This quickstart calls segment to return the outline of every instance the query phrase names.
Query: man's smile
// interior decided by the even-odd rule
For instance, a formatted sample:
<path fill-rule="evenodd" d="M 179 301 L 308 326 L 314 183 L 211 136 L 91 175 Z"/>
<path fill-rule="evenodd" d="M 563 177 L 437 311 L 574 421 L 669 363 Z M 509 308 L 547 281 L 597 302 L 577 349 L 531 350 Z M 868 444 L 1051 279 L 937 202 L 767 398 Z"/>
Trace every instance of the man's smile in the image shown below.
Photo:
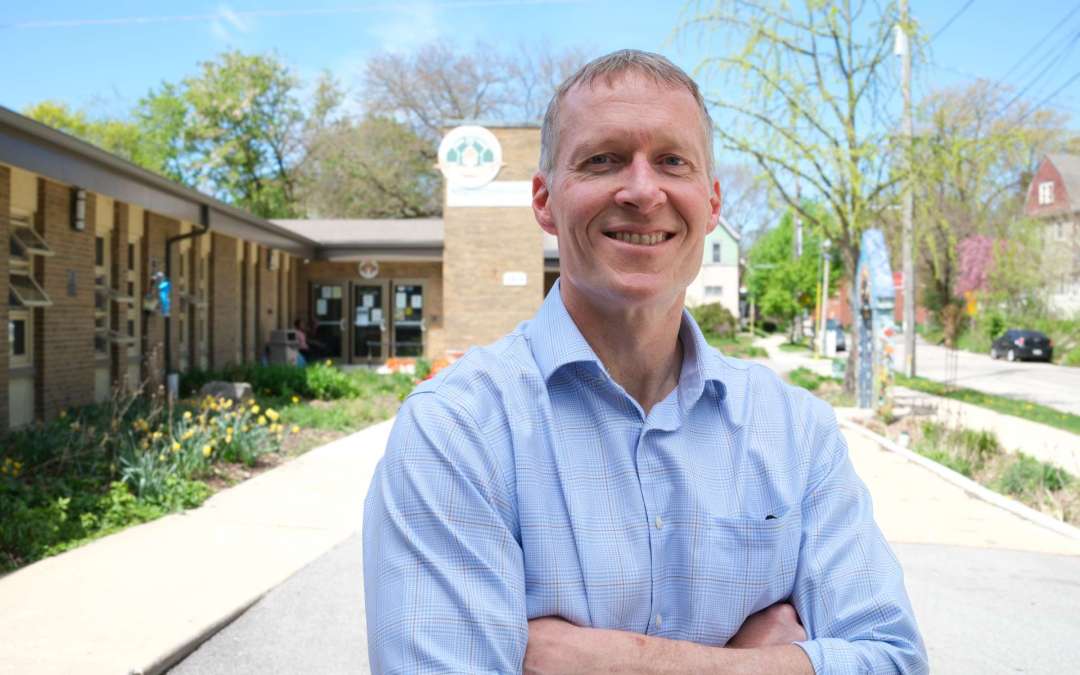
<path fill-rule="evenodd" d="M 659 231 L 640 233 L 625 231 L 610 231 L 603 234 L 608 238 L 627 245 L 642 247 L 650 247 L 660 245 L 675 236 L 671 233 Z"/>

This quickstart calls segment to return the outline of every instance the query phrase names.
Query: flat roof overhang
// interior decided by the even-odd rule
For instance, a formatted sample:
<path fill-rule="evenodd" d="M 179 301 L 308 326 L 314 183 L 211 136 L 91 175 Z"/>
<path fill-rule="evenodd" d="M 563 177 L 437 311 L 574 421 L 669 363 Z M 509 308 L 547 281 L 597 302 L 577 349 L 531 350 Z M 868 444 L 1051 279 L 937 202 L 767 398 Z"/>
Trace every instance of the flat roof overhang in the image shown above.
<path fill-rule="evenodd" d="M 365 259 L 372 259 L 380 261 L 442 262 L 443 256 L 443 247 L 442 242 L 436 244 L 426 245 L 396 246 L 358 245 L 326 246 L 316 248 L 314 259 L 329 261 L 359 261 Z"/>
<path fill-rule="evenodd" d="M 200 223 L 200 207 L 208 206 L 210 231 L 256 243 L 306 258 L 315 257 L 315 242 L 204 194 L 160 176 L 85 142 L 0 106 L 0 162 L 125 202 L 165 216 L 196 224 Z"/>

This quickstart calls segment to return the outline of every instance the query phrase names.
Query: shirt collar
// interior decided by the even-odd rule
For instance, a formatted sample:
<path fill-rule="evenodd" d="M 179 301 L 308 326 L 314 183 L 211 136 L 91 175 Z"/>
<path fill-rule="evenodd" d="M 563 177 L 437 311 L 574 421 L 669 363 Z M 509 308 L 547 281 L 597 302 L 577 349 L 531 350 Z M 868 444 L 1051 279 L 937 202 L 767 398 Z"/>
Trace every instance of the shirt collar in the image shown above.
<path fill-rule="evenodd" d="M 729 399 L 730 394 L 735 394 L 736 401 L 727 401 L 732 416 L 741 418 L 736 409 L 740 410 L 745 393 L 746 383 L 745 369 L 730 364 L 707 343 L 700 329 L 688 311 L 684 308 L 679 333 L 684 352 L 678 388 L 679 406 L 682 410 L 688 410 L 700 399 L 707 382 L 714 382 L 720 399 Z M 556 280 L 535 317 L 527 326 L 526 333 L 534 358 L 546 383 L 559 368 L 572 363 L 590 363 L 607 377 L 606 369 L 581 333 L 561 300 L 560 281 Z"/>

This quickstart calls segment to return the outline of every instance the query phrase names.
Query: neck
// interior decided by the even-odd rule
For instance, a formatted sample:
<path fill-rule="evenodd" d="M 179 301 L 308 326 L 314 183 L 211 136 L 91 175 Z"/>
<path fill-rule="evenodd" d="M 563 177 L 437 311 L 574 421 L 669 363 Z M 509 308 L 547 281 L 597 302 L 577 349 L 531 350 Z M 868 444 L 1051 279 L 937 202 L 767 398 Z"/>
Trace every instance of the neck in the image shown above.
<path fill-rule="evenodd" d="M 677 302 L 669 306 L 613 307 L 590 302 L 579 294 L 567 291 L 567 285 L 560 288 L 563 303 L 574 322 L 611 377 L 632 397 L 637 401 L 647 415 L 653 406 L 665 398 L 677 386 L 682 365 L 683 348 L 678 336 L 682 316 L 683 294 L 679 295 Z"/>

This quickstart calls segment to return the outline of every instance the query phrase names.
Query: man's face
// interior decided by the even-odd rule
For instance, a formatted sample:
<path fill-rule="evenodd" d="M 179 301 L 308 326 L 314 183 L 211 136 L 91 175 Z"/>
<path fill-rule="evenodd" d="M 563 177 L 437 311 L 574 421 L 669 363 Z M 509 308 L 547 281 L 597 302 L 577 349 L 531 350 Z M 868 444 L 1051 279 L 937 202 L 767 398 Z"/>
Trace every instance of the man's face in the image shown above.
<path fill-rule="evenodd" d="M 718 183 L 711 179 L 701 116 L 693 96 L 686 89 L 663 86 L 634 73 L 617 78 L 611 87 L 601 81 L 571 89 L 561 102 L 558 150 L 549 175 L 535 174 L 533 181 L 533 208 L 541 228 L 558 237 L 563 292 L 594 307 L 610 306 L 681 305 L 684 291 L 700 269 L 704 237 L 716 227 L 721 201 Z"/>

